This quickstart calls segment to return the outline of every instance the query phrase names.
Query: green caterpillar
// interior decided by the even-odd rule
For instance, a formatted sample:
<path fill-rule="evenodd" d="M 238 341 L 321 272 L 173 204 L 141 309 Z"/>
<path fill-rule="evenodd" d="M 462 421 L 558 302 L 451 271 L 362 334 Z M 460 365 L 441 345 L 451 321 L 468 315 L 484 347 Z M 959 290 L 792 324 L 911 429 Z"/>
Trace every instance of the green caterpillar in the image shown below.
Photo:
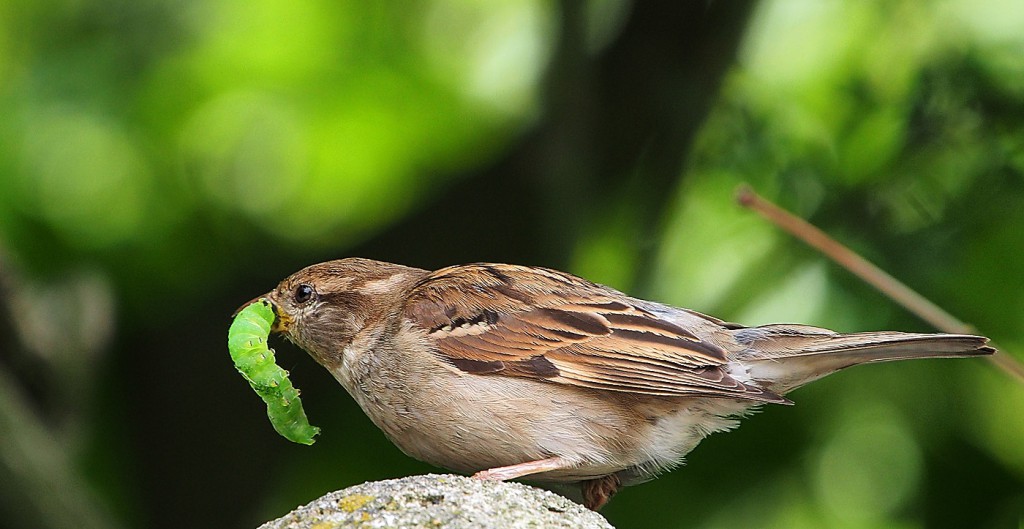
<path fill-rule="evenodd" d="M 269 301 L 261 298 L 245 307 L 236 315 L 228 331 L 228 348 L 236 368 L 267 405 L 267 414 L 274 428 L 280 435 L 293 442 L 309 445 L 314 443 L 314 438 L 319 432 L 319 428 L 310 425 L 302 406 L 298 391 L 288 378 L 288 372 L 276 365 L 274 351 L 268 348 L 267 341 L 275 317 Z"/>

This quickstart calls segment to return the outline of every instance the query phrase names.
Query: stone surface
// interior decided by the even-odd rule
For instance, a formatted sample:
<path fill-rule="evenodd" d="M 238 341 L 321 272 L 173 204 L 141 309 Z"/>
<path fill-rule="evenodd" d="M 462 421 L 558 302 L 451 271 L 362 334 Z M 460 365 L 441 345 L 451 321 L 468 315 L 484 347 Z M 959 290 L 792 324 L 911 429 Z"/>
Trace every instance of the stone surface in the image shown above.
<path fill-rule="evenodd" d="M 259 529 L 329 529 L 343 527 L 370 528 L 499 528 L 503 529 L 518 528 L 614 529 L 601 515 L 552 492 L 517 483 L 488 482 L 460 476 L 433 474 L 366 483 L 330 493 L 278 519 L 266 523 Z"/>

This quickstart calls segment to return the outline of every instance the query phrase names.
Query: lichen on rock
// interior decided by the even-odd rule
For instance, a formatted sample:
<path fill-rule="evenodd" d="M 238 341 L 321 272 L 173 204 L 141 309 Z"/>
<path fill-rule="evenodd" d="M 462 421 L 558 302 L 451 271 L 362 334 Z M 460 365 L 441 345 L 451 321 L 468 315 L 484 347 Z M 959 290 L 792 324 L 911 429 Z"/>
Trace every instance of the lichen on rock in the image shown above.
<path fill-rule="evenodd" d="M 259 529 L 331 529 L 344 527 L 373 528 L 488 529 L 529 528 L 614 529 L 601 515 L 554 493 L 522 484 L 482 481 L 460 476 L 431 474 L 397 479 L 365 483 L 330 493 L 280 518 L 263 524 Z"/>

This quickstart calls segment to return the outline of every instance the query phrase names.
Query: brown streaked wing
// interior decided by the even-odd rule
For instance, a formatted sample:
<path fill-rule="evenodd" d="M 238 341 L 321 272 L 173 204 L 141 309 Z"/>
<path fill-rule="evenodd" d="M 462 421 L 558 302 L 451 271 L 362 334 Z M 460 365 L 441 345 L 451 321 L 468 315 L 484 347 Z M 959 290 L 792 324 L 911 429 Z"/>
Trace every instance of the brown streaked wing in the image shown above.
<path fill-rule="evenodd" d="M 474 264 L 445 268 L 426 276 L 410 293 L 404 307 L 405 316 L 425 329 L 436 344 L 439 357 L 464 372 L 482 375 L 520 376 L 602 390 L 653 395 L 686 396 L 717 396 L 779 402 L 787 400 L 754 386 L 747 386 L 728 375 L 722 367 L 727 361 L 725 350 L 682 327 L 635 306 L 630 299 L 614 291 L 567 274 L 551 270 L 509 265 Z"/>

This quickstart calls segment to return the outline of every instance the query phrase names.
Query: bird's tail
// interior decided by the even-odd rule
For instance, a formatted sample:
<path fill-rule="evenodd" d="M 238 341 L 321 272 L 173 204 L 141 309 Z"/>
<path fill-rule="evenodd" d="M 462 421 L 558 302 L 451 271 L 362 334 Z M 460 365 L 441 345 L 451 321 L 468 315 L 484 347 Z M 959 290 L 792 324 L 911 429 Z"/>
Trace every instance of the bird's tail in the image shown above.
<path fill-rule="evenodd" d="M 735 339 L 746 349 L 737 358 L 747 366 L 751 377 L 767 389 L 782 394 L 844 368 L 864 363 L 921 358 L 955 358 L 993 354 L 995 349 L 987 345 L 988 338 L 973 335 L 906 333 L 885 331 L 843 334 L 820 328 L 801 325 L 767 325 L 732 330 Z"/>

